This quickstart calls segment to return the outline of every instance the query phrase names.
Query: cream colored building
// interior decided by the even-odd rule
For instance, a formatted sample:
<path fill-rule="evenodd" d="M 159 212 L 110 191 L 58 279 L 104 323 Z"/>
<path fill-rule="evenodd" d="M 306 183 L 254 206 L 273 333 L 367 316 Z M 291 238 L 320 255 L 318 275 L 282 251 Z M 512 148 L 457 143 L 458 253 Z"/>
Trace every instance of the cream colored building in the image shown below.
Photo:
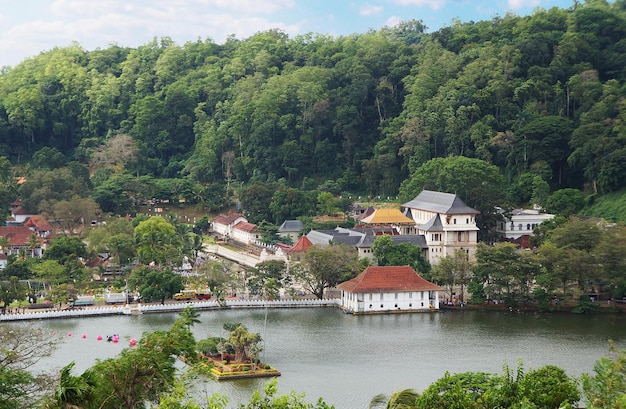
<path fill-rule="evenodd" d="M 468 206 L 455 194 L 424 190 L 412 200 L 402 205 L 405 210 L 405 214 L 409 215 L 415 222 L 415 234 L 424 235 L 428 248 L 428 257 L 431 265 L 437 265 L 440 259 L 447 256 L 453 256 L 457 249 L 463 250 L 472 261 L 475 256 L 478 228 L 474 217 L 480 212 Z"/>

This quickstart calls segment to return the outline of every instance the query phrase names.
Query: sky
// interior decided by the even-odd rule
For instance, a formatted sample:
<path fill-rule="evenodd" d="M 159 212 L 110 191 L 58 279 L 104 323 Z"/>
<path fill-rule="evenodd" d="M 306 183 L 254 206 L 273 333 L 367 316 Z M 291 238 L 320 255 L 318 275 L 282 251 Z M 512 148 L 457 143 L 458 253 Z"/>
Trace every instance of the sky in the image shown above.
<path fill-rule="evenodd" d="M 136 47 L 147 43 L 155 38 L 168 37 L 181 46 L 188 41 L 211 39 L 220 44 L 230 35 L 244 39 L 260 31 L 277 28 L 285 32 L 291 37 L 312 32 L 338 36 L 365 32 L 395 25 L 399 22 L 413 19 L 422 20 L 430 33 L 448 25 L 458 18 L 462 22 L 488 20 L 511 12 L 517 15 L 529 15 L 538 7 L 548 9 L 552 7 L 569 8 L 574 0 L 177 0 L 0 0 L 0 66 L 14 66 L 27 58 L 57 47 L 65 47 L 77 41 L 85 50 L 103 49 L 114 44 L 124 47 Z"/>

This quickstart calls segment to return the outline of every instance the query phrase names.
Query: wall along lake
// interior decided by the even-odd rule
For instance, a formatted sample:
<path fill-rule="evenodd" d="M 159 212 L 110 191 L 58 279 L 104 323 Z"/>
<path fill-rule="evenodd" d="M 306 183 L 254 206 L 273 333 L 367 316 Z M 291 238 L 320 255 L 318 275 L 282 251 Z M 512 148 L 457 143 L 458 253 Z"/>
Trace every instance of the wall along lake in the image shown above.
<path fill-rule="evenodd" d="M 505 363 L 515 370 L 520 359 L 526 371 L 550 364 L 560 366 L 571 376 L 579 377 L 583 373 L 592 373 L 595 360 L 607 356 L 609 339 L 614 340 L 618 349 L 626 349 L 626 316 L 621 314 L 580 315 L 566 313 L 540 314 L 507 312 L 443 311 L 435 313 L 393 314 L 361 316 L 348 315 L 335 308 L 310 308 L 306 309 L 268 309 L 266 322 L 264 309 L 203 311 L 193 329 L 196 340 L 214 336 L 227 336 L 222 326 L 226 322 L 242 322 L 250 331 L 260 333 L 265 341 L 265 350 L 261 359 L 283 372 L 277 383 L 280 393 L 298 392 L 305 393 L 307 401 L 314 402 L 320 397 L 338 409 L 352 409 L 367 408 L 371 398 L 380 393 L 391 395 L 394 391 L 409 388 L 421 391 L 448 372 L 483 371 L 500 374 Z M 170 328 L 178 315 L 173 313 L 127 316 L 111 316 L 37 321 L 14 325 L 35 325 L 48 328 L 64 338 L 55 355 L 37 365 L 44 369 L 60 368 L 72 361 L 76 362 L 73 374 L 78 375 L 94 364 L 96 359 L 112 358 L 129 345 L 130 338 L 139 339 L 143 332 Z M 262 390 L 267 378 L 233 381 L 199 381 L 194 394 L 200 402 L 202 397 L 217 393 L 227 395 L 231 408 L 248 401 L 255 388 Z M 117 344 L 96 340 L 98 335 L 106 336 L 118 334 L 121 340 Z"/>

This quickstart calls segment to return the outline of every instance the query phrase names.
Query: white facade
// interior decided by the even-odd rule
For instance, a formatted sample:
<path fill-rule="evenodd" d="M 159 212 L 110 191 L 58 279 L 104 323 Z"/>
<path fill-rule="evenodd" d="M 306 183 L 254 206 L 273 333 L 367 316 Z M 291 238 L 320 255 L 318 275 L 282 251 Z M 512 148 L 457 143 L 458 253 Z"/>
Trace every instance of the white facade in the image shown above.
<path fill-rule="evenodd" d="M 239 216 L 231 220 L 230 219 L 224 220 L 226 217 L 219 218 L 221 219 L 215 218 L 212 224 L 212 230 L 223 237 L 233 237 L 233 227 L 238 223 L 242 221 L 245 222 L 248 220 L 243 216 Z"/>
<path fill-rule="evenodd" d="M 425 190 L 413 200 L 404 204 L 403 208 L 409 210 L 412 218 L 416 224 L 416 233 L 425 237 L 428 248 L 428 258 L 431 265 L 437 265 L 441 258 L 454 255 L 456 250 L 462 250 L 468 255 L 469 259 L 474 259 L 477 243 L 477 234 L 479 229 L 476 224 L 475 216 L 480 213 L 468 206 L 455 194 L 436 192 Z"/>
<path fill-rule="evenodd" d="M 236 225 L 232 230 L 232 238 L 237 241 L 246 244 L 251 244 L 259 239 L 259 234 L 257 230 L 249 231 L 237 228 Z"/>
<path fill-rule="evenodd" d="M 352 313 L 367 313 L 398 312 L 426 311 L 439 309 L 439 291 L 386 292 L 376 293 L 353 293 L 341 291 L 341 308 Z"/>
<path fill-rule="evenodd" d="M 530 209 L 514 209 L 512 212 L 510 217 L 506 217 L 504 221 L 499 221 L 497 226 L 496 231 L 502 238 L 513 240 L 517 239 L 524 235 L 533 236 L 533 229 L 545 221 L 554 218 L 553 214 L 542 213 L 538 210 Z"/>

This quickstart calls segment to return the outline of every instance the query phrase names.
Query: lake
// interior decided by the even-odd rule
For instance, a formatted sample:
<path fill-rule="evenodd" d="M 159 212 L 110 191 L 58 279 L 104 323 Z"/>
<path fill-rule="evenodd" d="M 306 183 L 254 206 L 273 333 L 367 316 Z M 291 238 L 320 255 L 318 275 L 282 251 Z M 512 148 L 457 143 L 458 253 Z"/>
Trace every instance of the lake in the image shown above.
<path fill-rule="evenodd" d="M 510 312 L 444 311 L 437 313 L 394 314 L 359 316 L 348 315 L 335 308 L 311 308 L 307 309 L 271 309 L 267 311 L 267 325 L 264 329 L 265 310 L 222 310 L 201 312 L 200 323 L 193 326 L 196 339 L 227 335 L 222 327 L 225 322 L 242 322 L 250 331 L 260 333 L 265 341 L 264 360 L 282 372 L 277 384 L 281 393 L 295 391 L 306 394 L 307 400 L 314 402 L 320 397 L 338 409 L 367 408 L 371 398 L 380 393 L 389 395 L 399 389 L 414 388 L 419 392 L 448 372 L 483 371 L 500 373 L 504 363 L 515 369 L 520 359 L 527 371 L 550 364 L 562 367 L 571 377 L 592 372 L 595 361 L 608 353 L 608 339 L 614 340 L 618 348 L 626 349 L 626 317 L 619 315 L 529 314 Z M 43 326 L 63 335 L 64 341 L 54 356 L 41 363 L 40 368 L 62 367 L 71 361 L 76 361 L 74 375 L 78 374 L 93 365 L 96 359 L 113 357 L 127 346 L 130 338 L 140 338 L 143 332 L 169 328 L 179 315 L 168 313 L 130 316 L 112 316 L 31 322 L 26 325 Z M 262 389 L 266 379 L 215 382 L 211 380 L 197 384 L 197 397 L 218 392 L 229 397 L 230 408 L 247 401 L 255 389 Z M 118 334 L 122 341 L 116 344 L 96 340 L 97 335 L 105 336 Z"/>

